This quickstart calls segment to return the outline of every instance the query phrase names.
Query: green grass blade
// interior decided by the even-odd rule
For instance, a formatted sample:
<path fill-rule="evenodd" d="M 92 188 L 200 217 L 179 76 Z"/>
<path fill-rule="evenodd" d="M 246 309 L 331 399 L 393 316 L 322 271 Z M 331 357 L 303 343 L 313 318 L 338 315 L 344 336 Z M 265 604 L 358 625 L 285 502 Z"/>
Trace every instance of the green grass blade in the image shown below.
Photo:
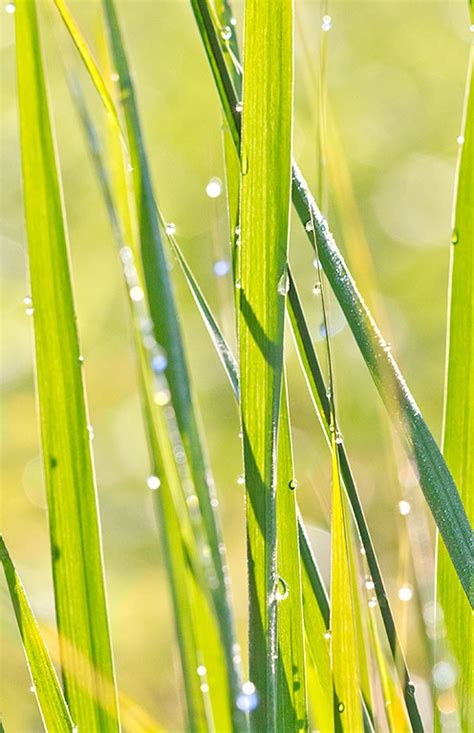
<path fill-rule="evenodd" d="M 68 8 L 64 0 L 53 0 L 71 37 L 84 63 L 108 113 L 119 131 L 121 132 L 121 128 L 115 105 L 107 85 L 99 68 L 85 39 Z"/>
<path fill-rule="evenodd" d="M 24 196 L 34 320 L 36 367 L 43 459 L 45 469 L 55 597 L 65 694 L 72 714 L 80 728 L 86 730 L 117 731 L 119 727 L 112 657 L 106 605 L 97 500 L 70 273 L 67 242 L 61 195 L 44 78 L 35 2 L 28 0 L 17 4 L 16 13 L 17 61 Z M 78 677 L 77 670 L 83 657 L 87 662 L 86 669 Z"/>
<path fill-rule="evenodd" d="M 225 561 L 214 498 L 214 489 L 204 452 L 200 428 L 191 388 L 180 325 L 159 227 L 150 174 L 133 86 L 116 13 L 112 0 L 104 0 L 103 4 L 113 60 L 119 79 L 120 98 L 126 124 L 131 161 L 133 169 L 133 180 L 139 231 L 141 254 L 147 294 L 156 340 L 164 350 L 168 359 L 167 377 L 181 437 L 198 500 L 210 550 L 213 568 L 217 581 L 212 591 L 221 633 L 221 638 L 226 657 L 225 672 L 233 699 L 237 699 L 239 692 L 239 674 L 235 664 L 232 649 L 235 638 L 227 588 L 228 584 L 224 569 Z M 241 714 L 234 703 L 232 708 L 235 726 L 241 726 Z"/>
<path fill-rule="evenodd" d="M 249 580 L 249 675 L 260 696 L 260 703 L 252 716 L 255 730 L 275 730 L 278 690 L 275 661 L 277 653 L 276 621 L 277 611 L 276 585 L 276 469 L 277 437 L 283 365 L 283 343 L 286 288 L 283 283 L 286 275 L 290 196 L 292 97 L 292 0 L 273 3 L 266 0 L 248 0 L 245 10 L 244 102 L 241 165 L 241 226 L 239 310 L 241 412 L 247 504 L 247 549 Z"/>
<path fill-rule="evenodd" d="M 404 436 L 407 450 L 416 463 L 421 487 L 471 605 L 474 603 L 474 589 L 469 582 L 472 575 L 474 542 L 471 528 L 454 482 L 444 459 L 419 410 L 397 365 L 364 302 L 337 246 L 298 167 L 293 163 L 292 200 L 304 228 L 309 224 L 308 237 L 312 245 L 315 238 L 310 226 L 315 227 L 321 263 L 349 324 L 360 350 L 389 413 Z M 237 107 L 237 98 L 221 51 L 217 32 L 207 6 L 207 0 L 190 0 L 201 35 L 228 124 L 237 148 L 240 131 L 240 113 Z"/>
<path fill-rule="evenodd" d="M 139 359 L 140 387 L 145 424 L 150 454 L 152 475 L 161 477 L 159 491 L 155 492 L 156 506 L 164 555 L 173 602 L 177 640 L 179 645 L 188 713 L 188 728 L 193 731 L 204 731 L 215 725 L 217 729 L 230 730 L 232 726 L 228 688 L 223 670 L 225 663 L 213 604 L 203 588 L 203 571 L 198 569 L 199 557 L 188 515 L 185 500 L 164 414 L 169 407 L 168 388 L 162 377 L 162 384 L 155 386 L 145 343 L 149 343 L 149 333 L 143 333 L 143 324 L 149 321 L 149 312 L 144 300 L 137 303 L 130 296 L 131 290 L 141 279 L 135 258 L 138 253 L 125 182 L 125 164 L 119 139 L 113 129 L 110 144 L 114 174 L 114 193 L 102 158 L 98 137 L 78 86 L 74 85 L 71 90 L 82 122 L 122 261 L 132 321 L 135 346 Z M 200 686 L 206 683 L 205 676 L 209 684 L 210 691 L 204 694 Z M 126 241 L 131 244 L 131 251 L 127 248 Z M 208 705 L 210 697 L 212 716 Z M 197 674 L 205 668 L 205 674 Z M 135 267 L 135 276 L 130 274 Z M 126 231 L 130 238 L 126 240 Z"/>
<path fill-rule="evenodd" d="M 334 434 L 332 440 L 333 460 L 332 483 L 333 492 L 331 538 L 332 538 L 331 561 L 331 655 L 335 689 L 337 700 L 335 714 L 342 724 L 343 728 L 351 733 L 362 733 L 362 714 L 359 682 L 358 661 L 354 606 L 355 600 L 352 595 L 352 584 L 349 554 L 349 544 L 350 540 L 346 507 L 344 505 L 345 499 L 340 482 L 336 438 Z"/>
<path fill-rule="evenodd" d="M 460 155 L 456 192 L 451 269 L 449 329 L 449 348 L 447 370 L 446 399 L 443 446 L 445 458 L 456 482 L 470 521 L 474 522 L 474 274 L 474 197 L 474 97 L 473 52 L 471 48 L 467 83 L 464 121 L 462 134 L 464 141 Z M 466 650 L 473 647 L 474 639 L 474 617 L 457 578 L 443 542 L 439 540 L 438 553 L 437 584 L 438 600 L 444 612 L 444 622 L 448 643 L 459 668 L 457 688 L 463 731 L 474 730 L 474 666 L 473 657 Z M 474 573 L 470 579 L 474 586 Z"/>
<path fill-rule="evenodd" d="M 3 537 L 0 536 L 0 555 L 3 566 L 12 603 L 19 629 L 34 689 L 46 731 L 61 733 L 70 732 L 76 730 L 50 657 L 31 609 L 20 579 L 16 571 L 5 544 Z"/>
<path fill-rule="evenodd" d="M 279 695 L 277 705 L 277 730 L 298 730 L 307 731 L 308 723 L 304 635 L 302 586 L 296 501 L 295 496 L 296 482 L 294 478 L 293 459 L 286 382 L 284 377 L 282 388 L 278 439 L 276 517 L 277 531 L 277 568 L 279 579 L 279 591 L 281 599 L 278 606 L 278 657 Z"/>

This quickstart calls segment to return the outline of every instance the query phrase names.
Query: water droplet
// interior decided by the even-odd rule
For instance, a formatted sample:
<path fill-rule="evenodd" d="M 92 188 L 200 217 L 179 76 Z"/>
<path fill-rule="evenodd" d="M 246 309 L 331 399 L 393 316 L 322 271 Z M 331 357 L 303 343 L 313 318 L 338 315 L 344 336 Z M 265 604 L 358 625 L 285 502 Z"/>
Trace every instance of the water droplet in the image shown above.
<path fill-rule="evenodd" d="M 247 175 L 249 165 L 248 154 L 246 150 L 242 150 L 241 163 L 241 171 L 243 176 Z"/>
<path fill-rule="evenodd" d="M 199 505 L 199 500 L 197 496 L 198 495 L 193 494 L 189 496 L 188 496 L 186 500 L 186 502 L 188 506 L 191 511 L 198 509 Z"/>
<path fill-rule="evenodd" d="M 409 502 L 405 500 L 401 500 L 398 505 L 399 511 L 402 516 L 405 516 L 409 514 L 411 510 L 411 506 Z"/>
<path fill-rule="evenodd" d="M 229 271 L 230 267 L 230 263 L 226 260 L 222 259 L 215 262 L 213 268 L 215 275 L 219 277 L 225 276 Z"/>
<path fill-rule="evenodd" d="M 160 479 L 155 475 L 150 475 L 147 480 L 147 484 L 148 488 L 152 490 L 156 490 L 160 487 L 161 483 Z"/>
<path fill-rule="evenodd" d="M 298 484 L 297 480 L 293 478 L 293 479 L 290 480 L 288 485 L 291 490 L 295 490 L 297 488 Z"/>
<path fill-rule="evenodd" d="M 314 227 L 313 220 L 310 220 L 306 222 L 305 226 L 305 230 L 308 232 L 312 232 L 314 231 Z"/>
<path fill-rule="evenodd" d="M 16 8 L 14 3 L 13 3 L 9 2 L 11 3 L 7 3 L 5 7 L 5 11 L 7 14 L 11 14 L 15 13 Z"/>
<path fill-rule="evenodd" d="M 87 428 L 90 442 L 91 441 L 94 439 L 94 431 L 92 425 L 88 425 Z"/>
<path fill-rule="evenodd" d="M 313 292 L 314 295 L 319 295 L 321 292 L 321 286 L 318 282 L 313 288 L 312 292 Z"/>
<path fill-rule="evenodd" d="M 116 83 L 120 81 L 119 80 L 120 78 L 118 73 L 115 72 L 111 74 L 111 78 L 112 82 Z"/>
<path fill-rule="evenodd" d="M 284 296 L 288 293 L 290 284 L 288 273 L 286 269 L 280 278 L 280 279 L 278 283 L 278 287 L 277 289 L 279 294 Z"/>
<path fill-rule="evenodd" d="M 235 17 L 233 15 L 230 19 L 230 24 L 235 27 L 237 25 L 237 21 Z"/>
<path fill-rule="evenodd" d="M 362 555 L 366 555 L 366 551 L 364 547 L 362 545 L 360 548 L 360 554 Z"/>
<path fill-rule="evenodd" d="M 201 692 L 205 693 L 209 692 L 209 685 L 206 683 L 202 683 L 200 687 Z"/>
<path fill-rule="evenodd" d="M 34 684 L 31 684 L 30 688 L 30 692 L 34 693 L 36 692 L 36 688 Z"/>
<path fill-rule="evenodd" d="M 313 266 L 316 270 L 320 270 L 322 269 L 320 261 L 317 258 L 313 260 Z"/>
<path fill-rule="evenodd" d="M 84 357 L 81 355 L 79 355 L 78 360 L 80 365 L 82 365 L 84 362 Z"/>
<path fill-rule="evenodd" d="M 374 596 L 369 599 L 368 604 L 369 607 L 372 608 L 376 607 L 377 603 L 377 600 L 375 596 Z"/>
<path fill-rule="evenodd" d="M 30 316 L 32 315 L 34 311 L 32 298 L 30 296 L 26 296 L 23 301 L 23 302 L 25 306 L 25 311 L 26 315 Z"/>
<path fill-rule="evenodd" d="M 371 578 L 367 578 L 365 582 L 365 588 L 368 590 L 373 590 L 375 586 L 373 581 Z"/>
<path fill-rule="evenodd" d="M 128 163 L 127 166 L 127 170 L 128 172 L 132 172 L 134 169 L 131 163 Z"/>
<path fill-rule="evenodd" d="M 457 138 L 457 142 L 459 145 L 463 145 L 465 141 L 465 139 L 463 135 L 459 135 Z"/>
<path fill-rule="evenodd" d="M 155 374 L 161 374 L 167 369 L 168 363 L 167 357 L 162 353 L 160 353 L 155 355 L 152 359 L 151 364 L 152 369 Z"/>
<path fill-rule="evenodd" d="M 211 178 L 206 187 L 206 193 L 208 197 L 213 198 L 217 198 L 221 195 L 222 191 L 222 181 L 216 177 Z"/>
<path fill-rule="evenodd" d="M 278 579 L 275 585 L 274 594 L 274 599 L 278 602 L 285 600 L 289 594 L 289 590 L 288 586 L 286 582 L 282 577 L 278 577 Z"/>
<path fill-rule="evenodd" d="M 341 445 L 343 444 L 343 434 L 338 431 L 337 430 L 335 440 L 336 444 Z"/>
<path fill-rule="evenodd" d="M 238 113 L 241 113 L 243 110 L 243 103 L 244 102 L 240 101 L 236 104 L 236 108 L 235 108 Z"/>
<path fill-rule="evenodd" d="M 337 708 L 339 713 L 340 713 L 344 712 L 345 708 L 345 706 L 343 702 L 339 702 Z"/>
<path fill-rule="evenodd" d="M 175 223 L 171 222 L 170 222 L 166 224 L 165 230 L 168 235 L 174 235 L 176 231 L 176 227 Z"/>
<path fill-rule="evenodd" d="M 251 712 L 257 708 L 259 700 L 255 686 L 252 682 L 248 681 L 243 684 L 241 691 L 238 695 L 236 701 L 236 705 L 239 710 L 243 712 Z"/>
<path fill-rule="evenodd" d="M 241 474 L 237 479 L 237 484 L 242 485 L 246 484 L 245 483 L 245 478 L 243 474 Z"/>
<path fill-rule="evenodd" d="M 324 638 L 328 640 L 332 639 L 331 638 L 331 631 L 329 630 L 327 630 L 324 635 Z"/>
<path fill-rule="evenodd" d="M 206 675 L 206 668 L 204 665 L 200 665 L 199 667 L 198 665 L 197 672 L 198 676 L 202 676 L 201 677 Z"/>
<path fill-rule="evenodd" d="M 447 661 L 441 661 L 434 665 L 432 675 L 435 686 L 439 689 L 449 689 L 455 685 L 457 678 L 457 670 L 452 664 Z"/>
<path fill-rule="evenodd" d="M 141 287 L 139 286 L 133 286 L 130 290 L 130 298 L 135 302 L 139 302 L 143 300 L 144 298 L 144 293 Z"/>
<path fill-rule="evenodd" d="M 327 32 L 331 29 L 332 25 L 332 20 L 331 16 L 328 15 L 324 15 L 322 19 L 321 27 L 323 31 L 323 32 Z"/>
<path fill-rule="evenodd" d="M 241 289 L 241 279 L 239 278 L 237 278 L 235 282 L 235 286 L 237 289 Z"/>
<path fill-rule="evenodd" d="M 389 353 L 390 352 L 392 347 L 390 342 L 385 342 L 383 346 L 383 349 L 385 353 Z"/>
<path fill-rule="evenodd" d="M 232 35 L 232 31 L 230 27 L 229 26 L 225 26 L 225 27 L 221 29 L 221 35 L 222 39 L 226 41 L 230 39 Z"/>
<path fill-rule="evenodd" d="M 457 244 L 459 239 L 459 235 L 457 229 L 453 230 L 451 241 L 453 245 Z"/>
<path fill-rule="evenodd" d="M 413 595 L 413 591 L 410 585 L 406 584 L 401 587 L 400 588 L 398 592 L 398 596 L 401 601 L 406 602 L 410 601 Z"/>
<path fill-rule="evenodd" d="M 415 692 L 415 686 L 414 684 L 410 682 L 407 686 L 407 692 L 412 696 L 414 696 Z"/>
<path fill-rule="evenodd" d="M 161 406 L 163 406 L 167 405 L 170 401 L 171 397 L 170 393 L 168 389 L 164 389 L 160 390 L 155 394 L 154 399 L 155 403 Z"/>
<path fill-rule="evenodd" d="M 132 262 L 133 262 L 133 253 L 130 247 L 126 246 L 125 246 L 121 248 L 119 253 L 120 255 L 121 260 L 123 264 L 128 264 Z"/>

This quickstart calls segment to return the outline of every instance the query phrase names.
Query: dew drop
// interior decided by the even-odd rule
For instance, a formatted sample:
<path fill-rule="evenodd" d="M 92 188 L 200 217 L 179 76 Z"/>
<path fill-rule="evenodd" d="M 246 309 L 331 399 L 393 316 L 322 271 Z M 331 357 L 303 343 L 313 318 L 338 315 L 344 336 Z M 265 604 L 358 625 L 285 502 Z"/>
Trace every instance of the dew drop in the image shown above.
<path fill-rule="evenodd" d="M 5 7 L 5 12 L 8 14 L 14 14 L 16 9 L 15 4 L 10 2 L 11 3 L 7 3 Z"/>
<path fill-rule="evenodd" d="M 209 685 L 206 683 L 202 683 L 200 687 L 201 692 L 206 693 L 210 692 L 209 691 Z"/>
<path fill-rule="evenodd" d="M 166 405 L 170 402 L 171 396 L 171 395 L 168 389 L 164 389 L 160 390 L 155 394 L 154 399 L 155 403 L 161 406 L 165 406 Z"/>
<path fill-rule="evenodd" d="M 453 230 L 451 241 L 453 245 L 457 244 L 459 240 L 459 237 L 457 229 Z"/>
<path fill-rule="evenodd" d="M 319 295 L 321 292 L 321 286 L 318 282 L 313 288 L 312 292 L 313 292 L 314 295 Z"/>
<path fill-rule="evenodd" d="M 118 73 L 115 72 L 111 74 L 111 78 L 112 82 L 116 83 L 118 82 L 120 78 Z"/>
<path fill-rule="evenodd" d="M 367 578 L 365 582 L 365 588 L 368 590 L 373 590 L 375 586 L 373 581 L 371 578 Z"/>
<path fill-rule="evenodd" d="M 156 490 L 160 487 L 161 483 L 160 479 L 155 475 L 150 475 L 147 480 L 147 485 L 150 490 Z"/>
<path fill-rule="evenodd" d="M 81 355 L 79 355 L 78 360 L 79 364 L 82 365 L 83 365 L 84 361 L 84 357 Z"/>
<path fill-rule="evenodd" d="M 152 369 L 155 374 L 163 374 L 169 364 L 167 358 L 164 353 L 160 353 L 155 355 L 152 359 L 151 364 Z"/>
<path fill-rule="evenodd" d="M 139 302 L 143 300 L 144 298 L 144 293 L 141 287 L 139 286 L 133 286 L 130 290 L 130 298 L 135 302 Z"/>
<path fill-rule="evenodd" d="M 335 440 L 336 444 L 341 445 L 343 444 L 343 437 L 341 432 L 340 434 L 339 430 L 336 434 Z"/>
<path fill-rule="evenodd" d="M 332 639 L 331 638 L 331 631 L 329 630 L 327 630 L 324 635 L 324 638 L 328 640 Z"/>
<path fill-rule="evenodd" d="M 457 138 L 457 142 L 459 145 L 463 145 L 465 141 L 465 139 L 463 135 L 459 135 Z"/>
<path fill-rule="evenodd" d="M 34 313 L 33 302 L 31 297 L 30 296 L 26 296 L 23 301 L 23 302 L 25 306 L 25 311 L 26 315 L 30 316 Z"/>
<path fill-rule="evenodd" d="M 332 25 L 332 20 L 331 16 L 328 15 L 324 15 L 322 19 L 321 27 L 323 31 L 323 32 L 327 32 L 331 29 Z"/>
<path fill-rule="evenodd" d="M 218 277 L 222 277 L 226 275 L 229 271 L 230 265 L 228 261 L 224 259 L 215 262 L 213 268 L 214 274 Z"/>
<path fill-rule="evenodd" d="M 34 684 L 33 683 L 30 687 L 30 692 L 34 693 L 36 692 L 36 688 Z"/>
<path fill-rule="evenodd" d="M 316 270 L 320 270 L 322 269 L 320 261 L 317 258 L 313 260 L 313 266 Z"/>
<path fill-rule="evenodd" d="M 305 226 L 305 230 L 308 232 L 313 232 L 314 230 L 314 225 L 312 220 L 310 220 L 306 222 Z"/>
<path fill-rule="evenodd" d="M 297 480 L 293 478 L 293 479 L 290 480 L 288 486 L 290 490 L 294 490 L 297 488 L 298 484 Z"/>
<path fill-rule="evenodd" d="M 87 428 L 90 442 L 91 441 L 94 439 L 94 431 L 92 425 L 88 425 Z"/>
<path fill-rule="evenodd" d="M 237 484 L 242 485 L 246 484 L 245 483 L 245 478 L 243 474 L 242 474 L 238 477 L 237 482 Z"/>
<path fill-rule="evenodd" d="M 447 661 L 441 661 L 434 665 L 432 673 L 434 685 L 439 689 L 449 689 L 455 685 L 457 678 L 457 671 L 454 666 Z"/>
<path fill-rule="evenodd" d="M 133 262 L 133 253 L 130 247 L 126 246 L 125 246 L 121 248 L 119 253 L 120 255 L 121 260 L 123 264 L 128 264 L 132 262 Z"/>
<path fill-rule="evenodd" d="M 247 175 L 248 171 L 249 163 L 248 158 L 248 154 L 246 150 L 245 149 L 242 153 L 241 162 L 241 171 L 243 176 Z"/>
<path fill-rule="evenodd" d="M 280 279 L 278 283 L 278 287 L 277 289 L 279 294 L 284 296 L 288 293 L 290 284 L 289 278 L 287 270 L 286 269 L 280 278 Z"/>
<path fill-rule="evenodd" d="M 337 708 L 339 713 L 340 713 L 344 712 L 345 708 L 345 706 L 343 702 L 339 702 Z"/>
<path fill-rule="evenodd" d="M 401 601 L 406 602 L 410 601 L 413 595 L 413 591 L 410 585 L 406 584 L 401 587 L 400 588 L 398 592 L 398 596 Z"/>
<path fill-rule="evenodd" d="M 275 585 L 274 595 L 274 599 L 278 602 L 285 600 L 289 594 L 289 589 L 287 584 L 285 580 L 281 577 L 279 577 Z"/>
<path fill-rule="evenodd" d="M 236 705 L 239 710 L 243 712 L 252 712 L 258 706 L 259 698 L 255 686 L 252 682 L 248 681 L 243 684 L 241 691 L 238 695 L 236 701 Z"/>
<path fill-rule="evenodd" d="M 171 222 L 170 222 L 166 224 L 165 230 L 168 235 L 174 235 L 176 231 L 176 227 L 175 223 Z"/>
<path fill-rule="evenodd" d="M 398 505 L 399 511 L 402 516 L 405 516 L 409 514 L 411 510 L 411 506 L 409 502 L 405 500 L 401 500 Z"/>
<path fill-rule="evenodd" d="M 241 113 L 243 110 L 243 105 L 242 101 L 240 101 L 236 104 L 236 108 L 235 108 L 238 113 Z"/>
<path fill-rule="evenodd" d="M 222 191 L 222 181 L 216 177 L 211 178 L 206 187 L 206 193 L 209 198 L 217 198 L 221 195 Z"/>
<path fill-rule="evenodd" d="M 239 278 L 237 278 L 235 282 L 235 286 L 237 289 L 241 289 L 241 279 Z"/>
<path fill-rule="evenodd" d="M 407 692 L 412 696 L 414 696 L 415 692 L 415 686 L 414 684 L 410 682 L 407 686 Z"/>
<path fill-rule="evenodd" d="M 197 672 L 198 676 L 202 677 L 206 675 L 206 668 L 204 665 L 200 665 L 199 667 L 198 665 Z"/>
<path fill-rule="evenodd" d="M 232 35 L 232 31 L 230 27 L 229 26 L 225 26 L 221 31 L 221 36 L 225 41 L 230 40 L 230 39 Z"/>
<path fill-rule="evenodd" d="M 377 600 L 375 596 L 374 596 L 369 599 L 368 604 L 369 607 L 372 608 L 376 607 L 377 603 Z"/>

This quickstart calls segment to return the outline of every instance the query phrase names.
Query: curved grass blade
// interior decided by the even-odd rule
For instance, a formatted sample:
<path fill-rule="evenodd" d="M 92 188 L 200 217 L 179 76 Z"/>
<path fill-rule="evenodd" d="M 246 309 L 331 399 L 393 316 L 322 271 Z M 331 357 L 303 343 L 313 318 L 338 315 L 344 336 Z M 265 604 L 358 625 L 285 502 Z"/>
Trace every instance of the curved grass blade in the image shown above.
<path fill-rule="evenodd" d="M 374 381 L 389 413 L 405 439 L 405 444 L 418 469 L 420 484 L 470 603 L 474 604 L 474 589 L 470 582 L 473 570 L 474 540 L 470 525 L 451 474 L 387 345 L 366 306 L 298 167 L 293 163 L 292 199 L 302 225 L 309 227 L 308 237 L 312 245 L 314 238 L 311 226 L 314 221 L 321 263 L 331 286 L 339 302 Z M 205 0 L 190 0 L 213 74 L 226 118 L 237 148 L 240 132 L 240 113 L 237 105 L 238 101 L 220 49 L 219 39 Z"/>
<path fill-rule="evenodd" d="M 20 579 L 16 571 L 5 544 L 3 537 L 0 536 L 0 556 L 3 566 L 12 603 L 23 644 L 28 666 L 45 729 L 55 733 L 73 733 L 77 730 L 73 722 L 53 665 L 28 601 Z"/>
<path fill-rule="evenodd" d="M 473 50 L 471 49 L 467 81 L 462 143 L 457 178 L 451 259 L 449 333 L 443 448 L 445 458 L 459 489 L 468 517 L 474 522 L 474 267 L 474 97 Z M 474 616 L 457 579 L 444 543 L 439 539 L 437 567 L 437 598 L 444 612 L 444 624 L 450 649 L 456 660 L 459 670 L 457 689 L 462 726 L 465 731 L 474 730 L 474 659 L 466 650 L 473 647 L 474 639 Z M 443 661 L 442 654 L 438 651 L 438 662 Z M 474 572 L 470 580 L 474 586 Z"/>
<path fill-rule="evenodd" d="M 288 240 L 290 195 L 292 96 L 292 1 L 273 3 L 268 0 L 248 0 L 245 8 L 244 103 L 241 156 L 241 234 L 238 305 L 239 313 L 240 383 L 247 522 L 247 550 L 249 581 L 249 675 L 260 696 L 260 704 L 251 716 L 254 730 L 273 730 L 276 726 L 277 701 L 279 693 L 275 661 L 277 657 L 276 559 L 277 547 L 276 522 L 277 439 L 283 366 L 283 350 L 286 264 Z"/>
<path fill-rule="evenodd" d="M 37 387 L 38 391 L 43 458 L 45 469 L 56 609 L 59 632 L 65 694 L 72 714 L 78 725 L 85 730 L 117 731 L 119 727 L 111 647 L 106 604 L 97 500 L 77 332 L 60 186 L 50 122 L 35 4 L 32 0 L 16 4 L 17 60 L 24 198 L 34 319 Z M 75 678 L 74 669 L 77 655 L 84 655 L 90 663 L 90 674 L 83 687 Z"/>

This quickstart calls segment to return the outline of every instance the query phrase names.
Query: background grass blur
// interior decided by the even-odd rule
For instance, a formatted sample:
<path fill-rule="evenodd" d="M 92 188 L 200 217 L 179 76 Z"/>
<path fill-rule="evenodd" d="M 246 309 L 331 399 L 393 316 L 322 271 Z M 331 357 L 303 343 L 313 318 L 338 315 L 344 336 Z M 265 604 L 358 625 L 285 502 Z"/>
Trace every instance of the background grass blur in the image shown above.
<path fill-rule="evenodd" d="M 395 355 L 436 438 L 440 437 L 443 397 L 445 333 L 451 208 L 469 35 L 466 2 L 357 2 L 345 0 L 330 3 L 327 77 L 328 103 L 339 134 L 377 277 L 362 292 L 376 302 L 375 311 L 387 324 Z M 94 441 L 112 629 L 119 686 L 170 730 L 182 730 L 178 661 L 168 591 L 149 491 L 146 486 L 147 456 L 137 394 L 137 381 L 120 270 L 104 207 L 59 60 L 73 61 L 96 115 L 103 110 L 73 52 L 52 2 L 41 4 L 47 70 L 63 178 L 79 324 Z M 205 189 L 210 177 L 223 177 L 219 105 L 188 1 L 184 0 L 127 1 L 117 2 L 132 64 L 158 199 L 168 221 L 175 221 L 180 242 L 230 341 L 234 344 L 231 276 L 215 277 L 212 263 L 228 256 L 228 231 L 224 197 L 208 199 Z M 6 539 L 39 621 L 53 624 L 53 599 L 35 403 L 31 321 L 22 302 L 28 290 L 22 203 L 13 20 L 2 1 L 0 21 L 1 127 L 0 181 L 2 404 L 2 520 Z M 405 647 L 421 701 L 429 670 L 422 634 L 417 634 L 422 613 L 417 593 L 407 604 L 398 600 L 398 588 L 406 582 L 415 586 L 414 569 L 407 560 L 407 524 L 396 507 L 401 498 L 410 500 L 418 539 L 426 523 L 432 540 L 434 530 L 409 465 L 391 432 L 370 379 L 336 304 L 331 303 L 336 375 L 337 383 L 339 419 L 403 640 L 409 623 L 411 641 Z M 237 412 L 223 372 L 177 266 L 173 277 L 182 313 L 188 353 L 203 419 L 221 506 L 241 642 L 245 650 L 246 596 L 243 492 L 236 480 L 242 471 Z M 329 549 L 330 460 L 306 396 L 294 349 L 288 340 L 289 382 L 299 499 L 324 576 L 328 578 Z M 294 152 L 312 189 L 316 190 L 318 115 L 317 88 L 321 8 L 318 2 L 297 0 Z M 1 589 L 4 722 L 8 731 L 38 731 L 41 725 L 4 585 Z M 291 257 L 316 340 L 322 318 L 311 292 L 315 277 L 304 236 L 295 222 L 290 243 Z M 342 226 L 342 213 L 335 205 L 337 189 L 329 192 L 329 221 L 357 277 L 357 257 Z M 94 42 L 97 3 L 80 1 L 69 5 L 88 38 Z M 423 547 L 422 559 L 432 572 L 434 544 Z M 241 3 L 234 3 L 239 31 L 242 27 Z M 307 73 L 308 57 L 315 73 Z"/>

